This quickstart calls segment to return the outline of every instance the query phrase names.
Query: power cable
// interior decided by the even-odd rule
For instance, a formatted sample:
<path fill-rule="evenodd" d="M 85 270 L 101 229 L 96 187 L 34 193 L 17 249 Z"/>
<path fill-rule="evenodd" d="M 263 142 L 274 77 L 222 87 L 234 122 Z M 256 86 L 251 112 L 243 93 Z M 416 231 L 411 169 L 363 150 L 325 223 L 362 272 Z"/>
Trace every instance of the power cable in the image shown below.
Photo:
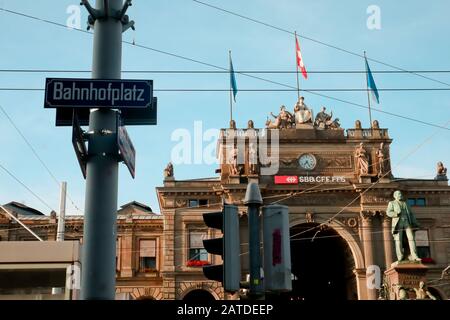
<path fill-rule="evenodd" d="M 263 89 L 239 89 L 239 92 L 291 92 L 295 91 L 310 92 L 308 93 L 315 92 L 366 92 L 368 89 L 360 88 L 321 88 L 299 89 L 276 89 L 272 88 L 268 89 L 267 88 Z M 153 91 L 156 92 L 229 92 L 230 89 L 208 88 L 166 88 L 160 89 L 154 88 Z M 389 92 L 398 91 L 450 91 L 450 88 L 379 88 L 378 91 L 391 91 Z M 0 87 L 0 91 L 45 91 L 45 88 L 23 88 L 15 87 L 17 88 L 7 87 Z"/>
<path fill-rule="evenodd" d="M 0 110 L 8 120 L 15 130 L 23 140 L 47 172 L 59 188 L 60 187 L 60 183 L 41 157 L 39 155 L 36 150 L 30 142 L 25 136 L 12 119 L 3 107 L 4 106 L 0 105 Z M 66 195 L 69 200 L 74 207 L 74 208 L 80 212 L 82 212 L 79 208 L 74 202 L 67 191 L 66 190 Z"/>
<path fill-rule="evenodd" d="M 56 211 L 52 209 L 50 205 L 49 205 L 39 196 L 30 188 L 25 184 L 10 171 L 5 167 L 1 164 L 0 163 L 0 168 L 2 169 L 11 177 L 17 182 L 30 192 L 31 194 L 51 211 Z"/>
<path fill-rule="evenodd" d="M 147 46 L 124 40 L 122 42 L 133 46 L 156 52 L 177 58 L 221 70 L 229 72 L 229 69 L 195 59 L 194 59 L 177 54 L 157 49 Z M 449 128 L 446 128 L 420 120 L 400 115 L 385 111 L 372 107 L 371 110 L 418 123 L 435 127 L 442 129 L 449 130 Z M 69 29 L 66 25 L 40 18 L 14 11 L 2 8 L 0 8 L 2 11 L 28 18 L 39 21 L 62 27 L 65 29 Z M 368 109 L 367 106 L 331 96 L 310 91 L 304 90 L 305 92 L 325 98 L 366 109 Z M 269 83 L 278 85 L 292 89 L 297 90 L 296 87 L 267 79 L 244 73 L 238 73 L 244 76 L 252 78 Z M 76 28 L 70 29 L 93 35 L 90 32 Z M 409 71 L 399 68 L 393 67 L 402 71 L 407 72 Z M 446 82 L 442 84 L 448 85 Z M 357 54 L 357 55 L 362 57 L 361 55 Z M 394 67 L 389 65 L 387 66 Z"/>
<path fill-rule="evenodd" d="M 418 123 L 446 130 L 450 130 L 450 128 L 448 128 L 435 124 L 421 120 L 405 116 L 382 110 L 377 108 L 371 107 L 371 111 L 372 110 L 385 114 L 406 120 L 412 121 Z M 361 108 L 368 109 L 367 106 L 342 99 L 323 94 L 310 90 L 304 89 L 300 89 L 300 91 L 307 92 L 311 94 L 323 97 Z M 0 91 L 43 91 L 46 89 L 36 88 L 0 88 Z M 191 89 L 182 89 L 184 90 L 176 89 L 155 89 L 154 91 L 209 91 L 216 91 L 218 90 L 202 89 L 195 90 Z M 279 91 L 297 91 L 299 89 L 286 85 L 283 85 L 292 88 L 289 90 L 276 90 Z M 252 90 L 255 91 L 270 91 L 266 89 L 262 89 L 260 90 Z M 223 91 L 229 92 L 229 89 L 224 89 Z M 273 82 L 277 84 L 282 85 L 284 84 Z M 244 89 L 239 91 L 245 91 Z M 365 89 L 361 91 L 366 91 Z"/>
<path fill-rule="evenodd" d="M 121 73 L 148 74 L 156 73 L 167 74 L 229 74 L 229 71 L 213 70 L 122 70 Z M 91 70 L 80 70 L 58 69 L 0 69 L 0 72 L 7 73 L 91 73 Z M 387 74 L 420 73 L 450 73 L 450 70 L 412 70 L 408 71 L 390 70 L 371 70 L 371 74 Z M 308 74 L 365 74 L 367 71 L 349 70 L 308 70 Z M 277 74 L 296 74 L 296 71 L 282 70 L 236 70 L 235 68 L 234 73 Z"/>
<path fill-rule="evenodd" d="M 297 33 L 288 30 L 247 16 L 228 10 L 200 1 L 196 0 L 191 0 L 197 3 L 214 9 L 255 23 L 289 34 L 293 36 L 297 35 L 299 37 L 319 44 L 348 54 L 362 58 L 366 58 L 365 56 L 358 53 L 319 40 Z M 425 76 L 421 74 L 409 71 L 391 64 L 386 63 L 379 60 L 367 57 L 368 60 L 403 72 L 412 74 L 425 79 L 445 85 L 450 86 L 450 84 L 436 79 Z"/>

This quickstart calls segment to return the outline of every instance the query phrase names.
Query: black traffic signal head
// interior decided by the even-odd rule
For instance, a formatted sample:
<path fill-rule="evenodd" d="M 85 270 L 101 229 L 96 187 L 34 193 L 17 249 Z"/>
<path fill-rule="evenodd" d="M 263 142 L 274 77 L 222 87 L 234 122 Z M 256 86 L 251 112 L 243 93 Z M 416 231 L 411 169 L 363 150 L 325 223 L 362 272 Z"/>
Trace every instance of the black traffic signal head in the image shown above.
<path fill-rule="evenodd" d="M 223 260 L 223 265 L 203 266 L 203 272 L 206 278 L 213 280 L 222 282 L 224 289 L 231 292 L 238 291 L 241 277 L 240 258 L 239 220 L 238 207 L 231 205 L 225 205 L 223 211 L 202 214 L 205 224 L 209 227 L 221 230 L 223 234 L 222 238 L 203 240 L 204 247 L 208 253 L 212 254 L 221 255 Z"/>

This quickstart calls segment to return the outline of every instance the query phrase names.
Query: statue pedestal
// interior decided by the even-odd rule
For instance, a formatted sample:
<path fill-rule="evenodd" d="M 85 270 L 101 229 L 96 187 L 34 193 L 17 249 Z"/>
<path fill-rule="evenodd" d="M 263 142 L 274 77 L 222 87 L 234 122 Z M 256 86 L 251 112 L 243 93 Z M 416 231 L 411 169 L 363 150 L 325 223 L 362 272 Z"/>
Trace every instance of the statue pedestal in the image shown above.
<path fill-rule="evenodd" d="M 420 262 L 408 261 L 403 261 L 399 262 L 397 261 L 392 264 L 390 268 L 385 271 L 385 275 L 389 290 L 389 300 L 398 300 L 398 292 L 400 287 L 405 288 L 408 293 L 410 299 L 415 299 L 414 291 L 410 291 L 407 289 L 418 288 L 419 286 L 419 281 L 426 281 L 426 274 L 429 268 Z"/>
<path fill-rule="evenodd" d="M 295 128 L 298 129 L 314 129 L 313 124 L 311 123 L 301 123 L 303 124 L 296 123 L 296 124 Z"/>
<path fill-rule="evenodd" d="M 380 177 L 378 182 L 381 183 L 390 183 L 391 181 L 390 179 L 386 177 L 382 177 L 381 179 Z"/>
<path fill-rule="evenodd" d="M 240 184 L 240 176 L 238 175 L 230 175 L 228 181 L 229 184 Z"/>
<path fill-rule="evenodd" d="M 170 187 L 175 186 L 175 178 L 172 176 L 167 176 L 169 177 L 164 177 L 164 181 L 163 182 L 165 187 Z"/>
<path fill-rule="evenodd" d="M 259 176 L 256 174 L 251 174 L 247 176 L 248 178 L 248 183 L 249 183 L 253 182 L 258 184 L 259 182 Z"/>

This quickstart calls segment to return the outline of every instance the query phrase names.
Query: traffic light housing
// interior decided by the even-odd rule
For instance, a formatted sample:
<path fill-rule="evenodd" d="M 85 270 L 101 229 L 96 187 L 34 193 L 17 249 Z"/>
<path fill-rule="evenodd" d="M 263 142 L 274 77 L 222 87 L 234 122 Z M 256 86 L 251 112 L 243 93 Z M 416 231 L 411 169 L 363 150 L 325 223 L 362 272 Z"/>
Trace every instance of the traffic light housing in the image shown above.
<path fill-rule="evenodd" d="M 225 205 L 222 211 L 203 214 L 203 219 L 206 225 L 211 228 L 220 229 L 223 234 L 222 238 L 203 240 L 203 244 L 205 249 L 208 253 L 222 256 L 223 264 L 219 265 L 203 266 L 203 272 L 206 278 L 221 282 L 225 291 L 232 292 L 238 291 L 240 287 L 241 274 L 240 259 L 239 215 L 238 214 L 238 207 L 233 205 Z"/>
<path fill-rule="evenodd" d="M 292 291 L 291 264 L 290 244 L 289 213 L 287 206 L 279 205 L 270 205 L 262 207 L 263 215 L 263 237 L 264 259 L 264 280 L 265 290 L 271 292 L 285 292 Z"/>

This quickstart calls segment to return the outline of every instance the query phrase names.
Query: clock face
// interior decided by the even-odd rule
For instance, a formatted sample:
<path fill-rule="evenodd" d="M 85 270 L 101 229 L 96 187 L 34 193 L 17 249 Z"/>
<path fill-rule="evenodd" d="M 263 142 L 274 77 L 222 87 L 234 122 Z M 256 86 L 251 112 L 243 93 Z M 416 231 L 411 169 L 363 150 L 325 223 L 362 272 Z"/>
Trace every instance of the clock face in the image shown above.
<path fill-rule="evenodd" d="M 299 159 L 299 163 L 300 167 L 306 170 L 312 170 L 316 167 L 317 161 L 315 157 L 311 154 L 302 154 Z"/>

